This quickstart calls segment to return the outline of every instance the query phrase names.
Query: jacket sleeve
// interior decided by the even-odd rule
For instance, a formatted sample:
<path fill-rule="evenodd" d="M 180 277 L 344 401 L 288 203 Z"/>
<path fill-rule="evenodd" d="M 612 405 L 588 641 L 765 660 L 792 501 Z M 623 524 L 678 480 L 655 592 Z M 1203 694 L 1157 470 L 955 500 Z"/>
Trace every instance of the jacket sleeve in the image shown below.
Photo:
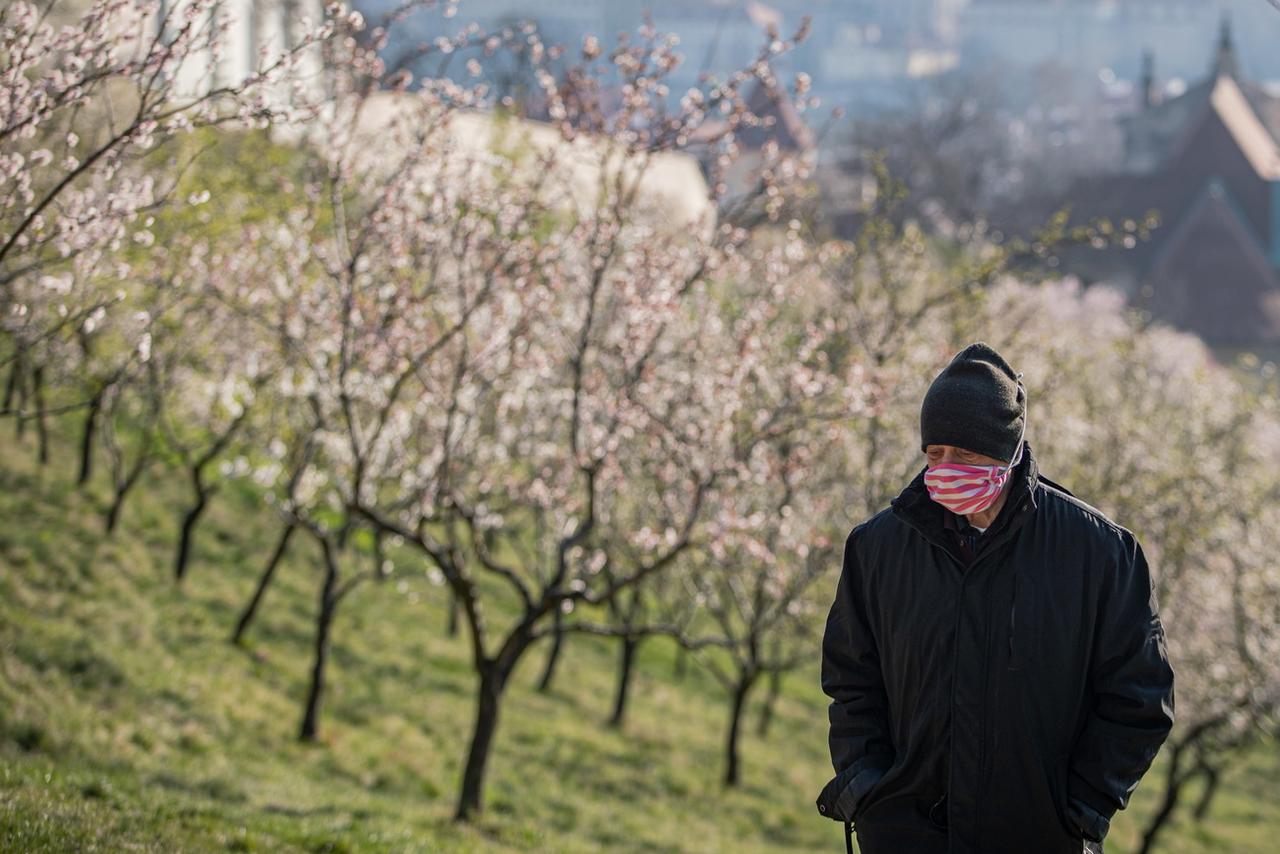
<path fill-rule="evenodd" d="M 1116 811 L 1125 807 L 1133 790 L 1149 767 L 1171 729 L 1174 715 L 1173 672 L 1168 661 L 1164 633 L 1146 559 L 1135 537 L 1125 531 L 1117 567 L 1104 582 L 1100 595 L 1089 678 L 1093 695 L 1093 707 L 1072 752 L 1068 787 L 1069 813 L 1086 838 L 1101 842 Z"/>
<path fill-rule="evenodd" d="M 818 800 L 819 811 L 833 819 L 851 821 L 859 803 L 892 764 L 894 752 L 889 732 L 886 697 L 876 644 L 869 627 L 863 595 L 864 588 L 854 545 L 855 529 L 846 540 L 840 577 L 826 623 L 822 645 L 821 679 L 822 689 L 832 700 L 829 706 L 829 747 L 836 776 L 827 784 Z"/>

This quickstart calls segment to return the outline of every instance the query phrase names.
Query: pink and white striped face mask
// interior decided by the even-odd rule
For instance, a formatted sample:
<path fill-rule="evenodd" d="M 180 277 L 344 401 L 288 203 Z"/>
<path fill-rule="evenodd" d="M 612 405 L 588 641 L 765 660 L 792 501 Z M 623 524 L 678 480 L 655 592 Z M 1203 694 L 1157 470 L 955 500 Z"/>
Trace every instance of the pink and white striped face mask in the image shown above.
<path fill-rule="evenodd" d="M 931 499 L 957 514 L 966 515 L 982 512 L 992 506 L 998 498 L 1013 469 L 1021 459 L 1026 422 L 1026 411 L 1024 402 L 1024 419 L 1014 459 L 1008 465 L 985 466 L 954 463 L 939 464 L 928 469 L 925 474 L 924 481 Z"/>
<path fill-rule="evenodd" d="M 957 514 L 964 515 L 979 513 L 989 508 L 998 498 L 1021 454 L 1021 444 L 1016 459 L 1006 466 L 983 466 L 952 463 L 936 465 L 926 471 L 924 481 L 931 499 Z"/>

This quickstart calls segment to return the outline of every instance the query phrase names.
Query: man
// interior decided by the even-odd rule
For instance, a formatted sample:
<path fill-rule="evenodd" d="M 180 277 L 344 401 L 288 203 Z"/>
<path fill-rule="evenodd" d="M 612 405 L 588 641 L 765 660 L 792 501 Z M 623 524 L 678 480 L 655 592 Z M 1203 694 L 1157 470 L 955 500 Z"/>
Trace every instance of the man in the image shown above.
<path fill-rule="evenodd" d="M 842 569 L 823 638 L 821 682 L 831 699 L 829 745 L 836 774 L 817 799 L 819 812 L 844 823 L 850 853 L 854 827 L 862 854 L 1050 854 L 1099 850 L 1113 814 L 1124 807 L 1173 724 L 1173 679 L 1145 556 L 1133 534 L 1040 473 L 1028 442 L 1024 442 L 1027 391 L 1006 360 L 981 341 L 963 349 L 934 380 L 921 405 L 920 429 L 927 465 L 887 508 L 853 528 L 845 543 Z"/>

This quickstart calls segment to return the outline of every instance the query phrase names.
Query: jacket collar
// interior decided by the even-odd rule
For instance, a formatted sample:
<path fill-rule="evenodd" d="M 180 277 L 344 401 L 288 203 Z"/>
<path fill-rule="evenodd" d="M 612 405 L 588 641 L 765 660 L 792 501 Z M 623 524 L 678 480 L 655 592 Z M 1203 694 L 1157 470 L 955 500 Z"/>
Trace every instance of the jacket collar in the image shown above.
<path fill-rule="evenodd" d="M 1029 442 L 1024 441 L 1022 460 L 1014 467 L 1008 489 L 1009 493 L 999 515 L 986 532 L 987 545 L 981 554 L 989 554 L 998 541 L 1010 536 L 1037 507 L 1036 490 L 1040 477 L 1037 464 Z M 930 541 L 942 547 L 964 562 L 952 537 L 948 535 L 945 522 L 948 511 L 930 498 L 924 482 L 926 465 L 891 503 L 892 512 Z"/>

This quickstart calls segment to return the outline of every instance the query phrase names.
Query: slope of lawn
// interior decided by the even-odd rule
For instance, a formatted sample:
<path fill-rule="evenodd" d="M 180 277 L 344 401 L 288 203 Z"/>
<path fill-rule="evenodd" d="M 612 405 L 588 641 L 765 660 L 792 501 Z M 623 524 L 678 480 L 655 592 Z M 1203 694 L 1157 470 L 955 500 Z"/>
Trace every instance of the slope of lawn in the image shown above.
<path fill-rule="evenodd" d="M 113 538 L 101 535 L 106 484 L 74 488 L 74 436 L 55 435 L 52 462 L 38 466 L 31 435 L 20 441 L 7 421 L 0 424 L 0 827 L 1 851 L 673 851 L 706 852 L 843 850 L 840 826 L 816 814 L 812 800 L 828 776 L 825 699 L 818 688 L 818 657 L 788 679 L 767 739 L 755 734 L 761 693 L 750 711 L 743 747 L 744 781 L 735 791 L 720 786 L 727 703 L 716 682 L 694 663 L 677 679 L 673 645 L 658 639 L 642 645 L 628 722 L 620 732 L 604 726 L 611 707 L 617 647 L 606 639 L 575 635 L 567 641 L 552 691 L 536 692 L 545 650 L 538 647 L 518 670 L 504 707 L 487 780 L 485 814 L 470 826 L 450 821 L 472 720 L 472 682 L 465 636 L 448 637 L 445 591 L 406 560 L 387 583 L 365 585 L 343 603 L 336 620 L 319 745 L 300 745 L 295 738 L 305 694 L 320 573 L 314 545 L 297 537 L 243 649 L 226 640 L 279 531 L 272 515 L 246 486 L 221 492 L 197 536 L 194 562 L 181 590 L 171 579 L 172 549 L 186 494 L 180 475 L 158 469 L 137 489 Z M 1205 823 L 1182 822 L 1171 828 L 1162 851 L 1270 852 L 1280 829 L 1280 762 L 1270 749 L 1256 751 L 1228 777 Z M 1130 850 L 1154 786 L 1142 787 L 1129 814 L 1117 818 L 1113 851 Z"/>

